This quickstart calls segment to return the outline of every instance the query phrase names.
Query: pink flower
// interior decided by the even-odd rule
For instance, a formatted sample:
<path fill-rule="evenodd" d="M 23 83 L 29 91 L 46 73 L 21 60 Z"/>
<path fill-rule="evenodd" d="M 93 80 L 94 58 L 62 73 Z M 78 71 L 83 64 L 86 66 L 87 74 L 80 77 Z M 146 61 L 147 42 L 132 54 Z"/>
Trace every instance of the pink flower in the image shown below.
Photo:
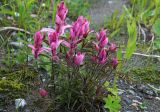
<path fill-rule="evenodd" d="M 96 35 L 97 40 L 100 41 L 102 39 L 107 38 L 106 35 L 106 31 L 108 30 L 100 29 L 102 30 L 98 33 Z"/>
<path fill-rule="evenodd" d="M 117 44 L 111 43 L 109 47 L 109 50 L 112 52 L 116 51 L 117 46 L 115 45 Z"/>
<path fill-rule="evenodd" d="M 64 40 L 59 40 L 59 35 L 55 30 L 54 32 L 50 32 L 48 35 L 48 39 L 50 47 L 49 51 L 53 52 L 52 53 L 52 59 L 56 61 L 60 60 L 59 59 L 57 55 L 57 50 L 59 46 L 62 42 Z"/>
<path fill-rule="evenodd" d="M 98 57 L 98 63 L 101 64 L 105 64 L 107 60 L 106 54 L 106 50 L 104 49 L 102 49 L 99 54 Z"/>
<path fill-rule="evenodd" d="M 57 8 L 57 14 L 61 20 L 65 20 L 66 16 L 68 12 L 68 10 L 64 3 L 64 1 L 61 1 Z"/>
<path fill-rule="evenodd" d="M 83 62 L 85 56 L 86 55 L 79 52 L 75 55 L 74 59 L 74 63 L 77 65 L 81 65 Z"/>
<path fill-rule="evenodd" d="M 48 95 L 48 91 L 44 90 L 46 89 L 40 88 L 39 91 L 38 91 L 41 96 L 44 97 Z"/>
<path fill-rule="evenodd" d="M 86 18 L 82 17 L 84 16 L 79 16 L 77 20 L 77 21 L 72 24 L 72 26 L 71 30 L 72 28 L 71 32 L 72 30 L 71 36 L 75 38 L 78 37 L 76 38 L 80 38 L 87 37 L 87 36 L 90 31 L 89 27 L 89 23 Z"/>
<path fill-rule="evenodd" d="M 98 41 L 97 43 L 95 42 L 93 42 L 94 46 L 95 44 L 96 50 L 100 50 L 104 48 L 105 48 L 108 43 L 108 39 L 106 35 L 106 30 L 103 30 L 103 28 L 98 34 L 97 32 L 96 37 Z"/>
<path fill-rule="evenodd" d="M 112 58 L 111 63 L 112 67 L 115 68 L 117 67 L 118 63 L 118 62 L 117 58 Z"/>
<path fill-rule="evenodd" d="M 37 60 L 39 54 L 46 49 L 42 48 L 42 45 L 43 37 L 40 32 L 36 32 L 34 36 L 34 45 L 28 45 L 28 48 L 29 46 L 32 50 L 32 53 Z"/>
<path fill-rule="evenodd" d="M 106 38 L 102 38 L 99 43 L 99 47 L 102 48 L 104 48 L 108 43 L 108 38 L 104 37 Z"/>
<path fill-rule="evenodd" d="M 107 50 L 103 49 L 99 52 L 98 56 L 92 56 L 92 60 L 97 63 L 100 64 L 105 64 L 107 60 L 106 51 Z"/>
<path fill-rule="evenodd" d="M 64 33 L 65 28 L 71 27 L 69 26 L 71 25 L 66 25 L 65 20 L 66 16 L 68 12 L 68 10 L 65 5 L 64 2 L 65 1 L 61 1 L 57 8 L 56 18 L 55 22 L 56 20 L 55 24 L 56 22 L 56 29 L 57 33 L 62 34 Z"/>

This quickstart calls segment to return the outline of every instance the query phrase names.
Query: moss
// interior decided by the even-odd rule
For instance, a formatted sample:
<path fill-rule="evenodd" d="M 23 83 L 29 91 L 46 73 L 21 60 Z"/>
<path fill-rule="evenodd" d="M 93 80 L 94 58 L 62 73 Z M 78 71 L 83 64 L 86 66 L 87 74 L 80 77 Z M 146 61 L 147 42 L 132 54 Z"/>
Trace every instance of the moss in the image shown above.
<path fill-rule="evenodd" d="M 129 72 L 128 73 L 134 81 L 138 81 L 145 82 L 149 83 L 160 84 L 160 71 L 159 71 L 156 69 L 152 67 L 144 67 L 140 68 L 137 68 L 133 69 Z"/>
<path fill-rule="evenodd" d="M 16 68 L 13 68 L 12 70 L 4 68 L 0 68 L 0 94 L 1 92 L 0 96 L 1 95 L 5 96 L 2 98 L 0 98 L 0 105 L 7 105 L 7 102 L 9 102 L 15 99 L 15 98 L 24 97 L 25 97 L 27 91 L 28 93 L 29 91 L 29 90 L 25 88 L 33 88 L 33 83 L 34 79 L 38 76 L 38 73 L 32 69 L 29 68 L 24 66 L 20 66 Z"/>
<path fill-rule="evenodd" d="M 24 88 L 24 84 L 21 83 L 16 81 L 6 80 L 4 79 L 0 81 L 0 92 L 6 92 L 10 89 L 15 90 L 13 91 L 18 90 L 16 91 L 23 89 Z"/>
<path fill-rule="evenodd" d="M 6 69 L 0 69 L 0 75 L 1 73 L 0 78 L 5 77 L 6 77 L 7 80 L 14 80 L 12 81 L 17 80 L 24 83 L 32 80 L 39 75 L 38 74 L 36 71 L 35 71 L 27 67 L 20 67 L 17 69 L 10 70 Z"/>

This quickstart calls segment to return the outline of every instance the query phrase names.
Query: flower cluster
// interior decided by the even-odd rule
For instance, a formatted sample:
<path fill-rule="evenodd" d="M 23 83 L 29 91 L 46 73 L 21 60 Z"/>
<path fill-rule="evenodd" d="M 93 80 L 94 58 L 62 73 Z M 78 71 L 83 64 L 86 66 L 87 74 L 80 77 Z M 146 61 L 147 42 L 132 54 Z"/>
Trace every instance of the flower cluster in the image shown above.
<path fill-rule="evenodd" d="M 66 55 L 66 59 L 68 63 L 72 63 L 72 62 L 77 65 L 81 65 L 83 62 L 85 54 L 80 52 L 76 53 L 76 51 L 78 44 L 80 44 L 83 40 L 83 39 L 87 37 L 90 31 L 89 27 L 89 23 L 83 16 L 79 16 L 81 17 L 78 17 L 77 21 L 73 23 L 71 28 L 70 29 L 70 36 L 68 40 L 68 41 L 63 42 L 65 46 L 66 45 L 69 49 L 69 50 Z"/>
<path fill-rule="evenodd" d="M 63 1 L 60 1 L 62 2 L 58 5 L 57 10 L 55 24 L 55 29 L 48 28 L 44 28 L 36 33 L 34 37 L 34 45 L 29 45 L 30 48 L 32 48 L 32 53 L 37 60 L 39 54 L 43 51 L 45 51 L 51 53 L 53 61 L 59 61 L 59 56 L 58 58 L 57 50 L 60 45 L 61 44 L 65 45 L 68 49 L 67 53 L 66 54 L 66 59 L 69 64 L 82 65 L 85 57 L 85 53 L 80 52 L 78 49 L 78 45 L 82 43 L 85 38 L 86 40 L 86 38 L 91 31 L 89 27 L 89 22 L 85 17 L 81 16 L 79 16 L 77 20 L 70 25 L 67 25 L 65 21 L 68 10 L 65 5 Z M 93 42 L 94 45 L 97 52 L 97 54 L 96 55 L 92 57 L 93 61 L 94 61 L 99 64 L 104 64 L 109 61 L 107 61 L 109 52 L 113 52 L 116 51 L 117 46 L 113 43 L 109 43 L 108 38 L 106 35 L 107 30 L 102 29 L 101 31 L 96 34 L 96 36 L 97 42 Z M 43 36 L 42 33 L 44 33 L 44 32 L 48 34 L 48 40 L 49 48 L 45 47 L 42 47 Z M 67 40 L 61 39 L 60 38 L 62 34 L 63 36 L 64 30 L 67 28 L 69 28 L 70 34 L 69 38 Z M 118 62 L 116 58 L 112 58 L 112 59 L 110 62 L 114 69 L 117 66 Z"/>
<path fill-rule="evenodd" d="M 116 46 L 114 43 L 109 43 L 108 38 L 106 35 L 107 30 L 101 29 L 101 31 L 96 34 L 96 38 L 98 42 L 93 42 L 94 45 L 97 52 L 97 55 L 96 55 L 92 57 L 93 61 L 94 61 L 99 64 L 105 64 L 107 62 L 108 58 L 107 55 L 108 57 L 109 52 L 115 52 L 117 47 Z M 117 63 L 118 65 L 118 60 L 116 58 L 112 58 L 111 62 L 110 62 L 114 69 L 115 67 L 116 69 Z"/>

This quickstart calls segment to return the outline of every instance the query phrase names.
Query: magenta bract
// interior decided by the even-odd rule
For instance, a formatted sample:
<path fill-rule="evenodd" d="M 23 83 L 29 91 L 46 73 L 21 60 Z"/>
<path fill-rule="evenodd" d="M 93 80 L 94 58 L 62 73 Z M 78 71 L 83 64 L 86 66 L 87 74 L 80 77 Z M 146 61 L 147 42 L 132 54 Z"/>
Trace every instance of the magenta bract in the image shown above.
<path fill-rule="evenodd" d="M 112 58 L 111 63 L 112 67 L 115 68 L 117 67 L 118 63 L 118 62 L 117 58 Z"/>
<path fill-rule="evenodd" d="M 55 22 L 56 20 L 55 24 L 56 22 L 56 29 L 57 33 L 62 34 L 63 34 L 65 28 L 66 22 L 65 24 L 65 19 L 68 12 L 68 10 L 65 5 L 64 2 L 65 1 L 61 1 L 57 8 L 56 18 Z"/>
<path fill-rule="evenodd" d="M 109 47 L 109 50 L 112 52 L 116 51 L 117 46 L 115 45 L 117 44 L 111 43 Z"/>
<path fill-rule="evenodd" d="M 48 91 L 42 88 L 40 88 L 39 91 L 38 91 L 41 96 L 44 97 L 48 95 Z"/>
<path fill-rule="evenodd" d="M 74 63 L 77 65 L 81 65 L 83 62 L 85 56 L 86 55 L 79 52 L 75 55 L 74 59 Z"/>
<path fill-rule="evenodd" d="M 43 51 L 45 50 L 42 48 L 42 45 L 43 37 L 40 32 L 36 32 L 34 36 L 34 45 L 27 45 L 32 49 L 32 53 L 37 60 L 39 54 Z"/>

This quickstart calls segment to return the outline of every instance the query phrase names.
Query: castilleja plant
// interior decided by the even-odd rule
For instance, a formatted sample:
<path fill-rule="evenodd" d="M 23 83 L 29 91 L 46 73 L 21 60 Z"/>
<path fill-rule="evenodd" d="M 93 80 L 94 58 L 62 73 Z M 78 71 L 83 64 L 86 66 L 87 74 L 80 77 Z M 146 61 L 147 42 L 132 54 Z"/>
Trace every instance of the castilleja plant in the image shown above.
<path fill-rule="evenodd" d="M 50 58 L 52 62 L 52 69 L 55 71 L 50 75 L 57 78 L 50 79 L 54 81 L 54 101 L 59 105 L 68 110 L 86 111 L 92 111 L 100 106 L 101 103 L 97 104 L 98 101 L 102 101 L 102 97 L 105 93 L 102 87 L 106 80 L 109 80 L 113 73 L 112 73 L 115 69 L 118 64 L 118 61 L 114 55 L 116 51 L 116 44 L 109 42 L 107 35 L 107 29 L 102 29 L 95 34 L 89 27 L 89 22 L 84 16 L 79 16 L 77 20 L 70 25 L 65 22 L 65 20 L 68 10 L 65 5 L 63 1 L 61 1 L 57 8 L 57 11 L 55 21 L 55 29 L 48 28 L 44 28 L 37 32 L 34 37 L 34 45 L 29 45 L 30 48 L 32 48 L 32 53 L 37 60 L 39 55 L 44 51 L 44 53 L 49 54 Z M 64 37 L 65 30 L 67 27 L 69 30 L 69 37 Z M 88 38 L 90 33 L 96 37 L 94 39 Z M 46 43 L 45 39 L 48 40 L 47 44 L 44 44 L 49 46 L 42 46 L 42 42 Z M 53 63 L 59 66 L 54 68 Z M 49 91 L 50 94 L 53 91 Z M 41 94 L 44 96 L 47 94 Z"/>

